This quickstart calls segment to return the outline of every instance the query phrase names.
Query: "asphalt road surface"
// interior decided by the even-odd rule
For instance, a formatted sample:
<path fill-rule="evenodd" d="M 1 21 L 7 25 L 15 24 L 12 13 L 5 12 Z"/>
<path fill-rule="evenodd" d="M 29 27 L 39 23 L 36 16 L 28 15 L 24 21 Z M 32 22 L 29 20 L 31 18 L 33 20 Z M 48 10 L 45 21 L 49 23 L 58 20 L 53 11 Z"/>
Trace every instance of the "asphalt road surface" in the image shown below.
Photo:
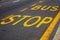
<path fill-rule="evenodd" d="M 53 38 L 55 34 L 58 27 L 60 20 L 59 22 L 60 16 L 59 17 L 60 13 L 60 0 L 40 0 L 42 1 L 38 0 L 34 0 L 36 1 L 31 1 L 24 3 L 26 2 L 22 2 L 21 5 L 18 1 L 16 5 L 16 3 L 14 4 L 10 3 L 12 4 L 7 5 L 4 7 L 5 6 L 1 7 L 0 8 L 0 40 L 53 40 Z"/>
<path fill-rule="evenodd" d="M 58 29 L 53 39 L 54 40 L 60 40 L 60 31 L 59 33 L 60 29 L 60 24 L 58 28 Z"/>

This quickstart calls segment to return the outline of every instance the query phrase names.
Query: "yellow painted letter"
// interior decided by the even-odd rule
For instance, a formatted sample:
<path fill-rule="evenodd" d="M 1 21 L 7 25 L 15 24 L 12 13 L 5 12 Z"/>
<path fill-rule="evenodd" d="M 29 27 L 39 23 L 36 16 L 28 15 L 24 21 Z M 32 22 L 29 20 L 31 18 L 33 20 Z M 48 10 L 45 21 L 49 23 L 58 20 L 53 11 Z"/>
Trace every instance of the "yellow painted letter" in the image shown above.
<path fill-rule="evenodd" d="M 39 16 L 35 16 L 27 20 L 24 24 L 25 27 L 29 27 L 34 25 L 38 23 L 41 19 L 41 17 Z M 30 24 L 27 23 L 33 19 L 35 19 L 36 17 L 37 19 L 34 23 Z"/>
<path fill-rule="evenodd" d="M 2 18 L 3 21 L 1 21 L 1 25 L 2 24 L 5 25 L 3 24 L 8 24 L 14 21 L 14 17 L 20 17 L 20 15 L 10 15 L 10 16 L 3 19 Z M 4 20 L 6 20 L 10 20 L 7 22 Z"/>
<path fill-rule="evenodd" d="M 39 28 L 42 24 L 47 24 L 51 22 L 52 21 L 52 17 L 46 17 L 35 27 Z M 48 20 L 48 21 L 45 20 L 49 19 Z"/>
<path fill-rule="evenodd" d="M 46 10 L 50 9 L 51 6 L 44 6 L 40 9 L 42 10 Z"/>

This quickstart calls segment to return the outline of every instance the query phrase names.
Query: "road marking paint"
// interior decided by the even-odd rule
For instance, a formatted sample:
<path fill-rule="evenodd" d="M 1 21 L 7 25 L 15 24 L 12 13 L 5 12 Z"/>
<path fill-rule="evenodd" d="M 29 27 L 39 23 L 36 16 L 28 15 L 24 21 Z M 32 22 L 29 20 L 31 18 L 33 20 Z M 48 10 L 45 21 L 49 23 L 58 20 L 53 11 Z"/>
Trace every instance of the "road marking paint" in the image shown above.
<path fill-rule="evenodd" d="M 27 10 L 29 8 L 23 8 L 23 9 L 19 11 L 22 12 L 23 12 Z"/>
<path fill-rule="evenodd" d="M 37 24 L 41 19 L 41 17 L 39 16 L 36 16 L 32 17 L 24 22 L 24 26 L 27 27 L 29 27 Z M 28 22 L 34 19 L 36 18 L 38 19 L 30 24 L 28 24 Z"/>
<path fill-rule="evenodd" d="M 38 28 L 43 24 L 47 24 L 52 23 L 50 22 L 54 19 L 51 17 L 45 17 L 42 21 L 38 23 L 36 27 Z M 46 21 L 47 20 L 49 21 Z"/>
<path fill-rule="evenodd" d="M 45 11 L 49 10 L 50 11 L 54 11 L 52 12 L 59 10 L 59 6 L 54 6 L 48 5 L 50 6 L 44 5 L 45 6 L 33 4 L 31 8 L 29 9 L 32 10 L 40 10 Z"/>
<path fill-rule="evenodd" d="M 35 3 L 33 4 L 31 5 L 33 6 L 38 5 Z"/>
<path fill-rule="evenodd" d="M 45 32 L 40 39 L 41 40 L 48 40 L 55 27 L 55 26 L 59 20 L 60 18 L 60 12 L 59 12 L 50 25 L 46 30 Z"/>
<path fill-rule="evenodd" d="M 5 20 L 10 17 L 14 15 L 12 14 L 6 17 L 1 19 L 1 20 Z"/>
<path fill-rule="evenodd" d="M 18 20 L 18 21 L 12 24 L 13 25 L 15 25 L 20 22 L 29 17 L 32 17 L 30 16 L 23 16 L 23 18 Z"/>
<path fill-rule="evenodd" d="M 15 16 L 16 17 L 20 18 L 22 16 L 18 15 L 10 15 L 10 16 L 3 19 L 2 20 L 0 24 L 5 24 L 3 25 L 8 24 L 14 21 Z M 8 20 L 9 18 L 9 21 L 4 21 L 7 20 Z"/>
<path fill-rule="evenodd" d="M 40 0 L 39 3 L 42 3 L 43 1 L 44 0 Z"/>

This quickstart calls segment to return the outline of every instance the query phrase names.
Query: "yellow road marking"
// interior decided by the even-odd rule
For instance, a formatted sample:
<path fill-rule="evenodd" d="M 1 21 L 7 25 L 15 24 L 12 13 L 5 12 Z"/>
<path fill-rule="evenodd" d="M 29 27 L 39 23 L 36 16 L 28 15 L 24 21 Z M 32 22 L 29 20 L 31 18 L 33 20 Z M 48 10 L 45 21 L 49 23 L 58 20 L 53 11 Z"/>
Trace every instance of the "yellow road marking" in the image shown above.
<path fill-rule="evenodd" d="M 23 12 L 27 10 L 29 8 L 23 8 L 23 9 L 19 11 L 22 12 Z"/>
<path fill-rule="evenodd" d="M 60 18 L 60 12 L 59 12 L 50 25 L 46 30 L 45 32 L 40 39 L 41 40 L 48 40 L 55 27 L 55 26 L 59 20 Z"/>
<path fill-rule="evenodd" d="M 4 20 L 14 15 L 12 14 L 4 18 L 1 19 Z"/>
<path fill-rule="evenodd" d="M 33 6 L 38 5 L 35 3 L 33 4 L 31 5 Z"/>
<path fill-rule="evenodd" d="M 20 22 L 29 17 L 32 17 L 30 16 L 25 16 L 21 19 L 20 19 L 11 25 L 15 25 Z"/>
<path fill-rule="evenodd" d="M 44 0 L 40 0 L 39 3 L 42 3 L 43 1 Z"/>

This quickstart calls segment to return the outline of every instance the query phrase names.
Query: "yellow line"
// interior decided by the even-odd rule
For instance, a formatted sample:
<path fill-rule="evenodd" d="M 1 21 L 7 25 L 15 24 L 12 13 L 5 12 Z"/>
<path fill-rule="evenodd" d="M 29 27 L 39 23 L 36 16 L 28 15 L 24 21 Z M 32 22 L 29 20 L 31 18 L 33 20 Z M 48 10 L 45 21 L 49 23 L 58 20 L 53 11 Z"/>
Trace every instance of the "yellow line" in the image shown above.
<path fill-rule="evenodd" d="M 22 12 L 23 12 L 27 10 L 29 8 L 23 8 L 23 9 L 19 11 Z"/>
<path fill-rule="evenodd" d="M 50 25 L 46 30 L 45 32 L 40 39 L 41 40 L 48 40 L 53 31 L 55 27 L 55 26 L 59 20 L 60 18 L 60 12 L 59 12 Z"/>
<path fill-rule="evenodd" d="M 43 1 L 44 0 L 40 0 L 39 3 L 42 3 Z"/>
<path fill-rule="evenodd" d="M 34 6 L 37 4 L 35 3 L 33 4 L 31 5 Z"/>
<path fill-rule="evenodd" d="M 5 20 L 10 17 L 14 15 L 12 14 L 2 19 L 3 20 Z"/>

